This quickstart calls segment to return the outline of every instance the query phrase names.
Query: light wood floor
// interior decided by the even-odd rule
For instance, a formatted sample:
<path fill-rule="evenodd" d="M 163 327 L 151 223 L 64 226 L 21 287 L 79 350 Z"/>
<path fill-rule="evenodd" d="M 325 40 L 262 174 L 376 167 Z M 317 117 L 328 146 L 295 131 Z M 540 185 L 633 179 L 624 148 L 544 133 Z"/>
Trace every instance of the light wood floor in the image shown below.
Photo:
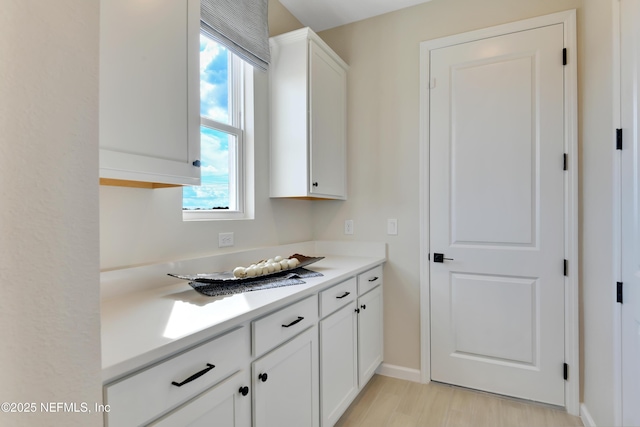
<path fill-rule="evenodd" d="M 581 420 L 559 409 L 539 404 L 522 401 L 437 383 L 422 384 L 375 375 L 334 427 L 467 427 L 550 427 L 583 426 Z"/>

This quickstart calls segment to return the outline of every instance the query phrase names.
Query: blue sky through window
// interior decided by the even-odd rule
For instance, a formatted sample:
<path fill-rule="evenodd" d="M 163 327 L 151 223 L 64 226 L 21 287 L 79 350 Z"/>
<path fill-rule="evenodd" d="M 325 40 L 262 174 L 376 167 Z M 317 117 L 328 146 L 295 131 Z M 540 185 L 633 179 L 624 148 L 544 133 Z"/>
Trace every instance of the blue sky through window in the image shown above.
<path fill-rule="evenodd" d="M 235 136 L 218 130 L 201 126 L 201 185 L 197 187 L 183 187 L 183 209 L 202 209 L 207 210 L 219 208 L 229 208 L 230 204 L 229 195 L 229 144 L 236 145 Z M 200 35 L 200 101 L 201 115 L 221 123 L 230 124 L 229 103 L 229 73 L 230 55 L 226 48 L 205 36 Z"/>

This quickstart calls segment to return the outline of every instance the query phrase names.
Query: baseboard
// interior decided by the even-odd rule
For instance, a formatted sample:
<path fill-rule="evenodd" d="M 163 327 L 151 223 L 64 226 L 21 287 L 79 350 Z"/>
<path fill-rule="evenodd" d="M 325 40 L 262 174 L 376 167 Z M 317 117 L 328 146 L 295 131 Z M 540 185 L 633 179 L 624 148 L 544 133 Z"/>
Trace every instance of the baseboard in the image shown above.
<path fill-rule="evenodd" d="M 583 402 L 580 406 L 580 417 L 585 427 L 597 427 L 586 406 Z"/>
<path fill-rule="evenodd" d="M 400 366 L 383 363 L 376 369 L 376 373 L 385 376 L 406 380 L 414 382 L 421 382 L 421 374 L 420 370 L 408 368 Z"/>

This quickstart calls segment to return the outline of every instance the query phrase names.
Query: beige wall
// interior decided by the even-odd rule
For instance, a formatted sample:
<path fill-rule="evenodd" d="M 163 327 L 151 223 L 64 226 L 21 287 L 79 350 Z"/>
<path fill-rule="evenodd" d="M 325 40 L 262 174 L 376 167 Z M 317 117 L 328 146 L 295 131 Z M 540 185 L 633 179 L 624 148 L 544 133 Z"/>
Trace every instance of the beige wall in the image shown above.
<path fill-rule="evenodd" d="M 269 141 L 267 83 L 267 74 L 256 71 L 255 76 L 255 139 L 254 143 L 255 179 L 255 220 L 201 221 L 182 222 L 182 190 L 178 188 L 158 189 L 154 190 L 100 186 L 100 265 L 103 270 L 127 266 L 203 256 L 209 254 L 304 241 L 312 239 L 311 215 L 311 202 L 298 200 L 270 200 L 269 195 L 268 145 Z M 277 0 L 271 0 L 269 4 L 269 18 L 272 36 L 303 27 Z M 218 249 L 218 236 L 219 232 L 234 232 L 235 247 Z"/>
<path fill-rule="evenodd" d="M 217 252 L 217 232 L 235 231 L 237 244 L 234 250 L 310 239 L 367 240 L 386 241 L 389 259 L 385 269 L 385 362 L 414 370 L 420 367 L 418 199 L 419 67 L 419 42 L 499 24 L 574 8 L 578 11 L 580 141 L 581 265 L 582 379 L 583 399 L 598 425 L 613 425 L 613 372 L 611 283 L 613 266 L 610 255 L 612 248 L 612 151 L 610 147 L 612 129 L 611 0 L 433 0 L 422 5 L 326 31 L 319 34 L 350 64 L 348 112 L 349 201 L 282 201 L 268 199 L 268 131 L 265 75 L 258 75 L 257 91 L 256 170 L 256 220 L 195 223 L 182 223 L 180 212 L 180 189 L 147 190 L 101 187 L 100 192 L 101 267 L 106 268 L 202 255 Z M 272 36 L 303 26 L 276 0 L 269 0 L 269 17 Z M 386 218 L 398 218 L 399 236 L 386 236 Z M 355 235 L 343 235 L 344 219 L 355 219 Z"/>
<path fill-rule="evenodd" d="M 560 0 L 556 1 L 504 0 L 433 0 L 428 3 L 322 32 L 320 36 L 351 66 L 348 76 L 348 112 L 349 198 L 347 202 L 313 202 L 314 238 L 321 239 L 379 240 L 387 242 L 389 259 L 385 269 L 385 362 L 414 369 L 420 368 L 419 279 L 419 182 L 419 42 L 486 27 L 569 9 L 577 9 L 579 60 L 579 123 L 581 230 L 581 296 L 583 399 L 598 425 L 611 425 L 613 421 L 613 375 L 612 322 L 613 318 L 612 265 L 612 180 L 612 74 L 611 61 L 612 31 L 611 0 Z M 398 218 L 399 236 L 386 236 L 386 218 Z M 355 219 L 355 235 L 351 237 L 341 234 L 344 219 Z"/>
<path fill-rule="evenodd" d="M 36 403 L 35 413 L 0 413 L 0 426 L 102 426 L 102 415 L 64 412 L 51 414 L 41 410 L 40 403 L 58 402 L 95 404 L 102 402 L 100 353 L 98 212 L 98 36 L 99 0 L 60 0 L 53 2 L 11 0 L 3 2 L 0 20 L 0 192 L 2 196 L 0 218 L 0 402 Z"/>

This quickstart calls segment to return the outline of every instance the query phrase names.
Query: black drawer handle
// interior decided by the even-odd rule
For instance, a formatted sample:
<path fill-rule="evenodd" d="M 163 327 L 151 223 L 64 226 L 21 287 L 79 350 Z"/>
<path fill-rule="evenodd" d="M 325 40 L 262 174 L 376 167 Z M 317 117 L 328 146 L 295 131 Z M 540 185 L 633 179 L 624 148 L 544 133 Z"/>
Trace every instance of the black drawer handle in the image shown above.
<path fill-rule="evenodd" d="M 375 276 L 372 278 L 368 279 L 369 282 L 373 282 L 379 279 L 377 278 L 379 277 Z"/>
<path fill-rule="evenodd" d="M 193 381 L 202 376 L 214 368 L 215 368 L 215 366 L 211 364 L 207 363 L 207 368 L 203 369 L 203 370 L 198 372 L 179 383 L 174 381 L 173 380 L 172 385 L 179 387 L 180 387 L 188 383 Z"/>
<path fill-rule="evenodd" d="M 292 326 L 298 323 L 304 319 L 304 317 L 298 316 L 298 318 L 289 324 L 287 325 L 283 325 L 281 326 L 287 328 Z"/>
<path fill-rule="evenodd" d="M 341 299 L 346 297 L 351 294 L 349 293 L 351 292 L 345 292 L 343 295 L 335 297 L 338 299 Z"/>
<path fill-rule="evenodd" d="M 268 378 L 268 377 L 267 373 L 260 373 L 258 377 L 262 382 L 266 382 Z"/>
<path fill-rule="evenodd" d="M 249 388 L 246 386 L 242 387 L 240 387 L 239 392 L 243 396 L 247 396 L 249 392 Z"/>

